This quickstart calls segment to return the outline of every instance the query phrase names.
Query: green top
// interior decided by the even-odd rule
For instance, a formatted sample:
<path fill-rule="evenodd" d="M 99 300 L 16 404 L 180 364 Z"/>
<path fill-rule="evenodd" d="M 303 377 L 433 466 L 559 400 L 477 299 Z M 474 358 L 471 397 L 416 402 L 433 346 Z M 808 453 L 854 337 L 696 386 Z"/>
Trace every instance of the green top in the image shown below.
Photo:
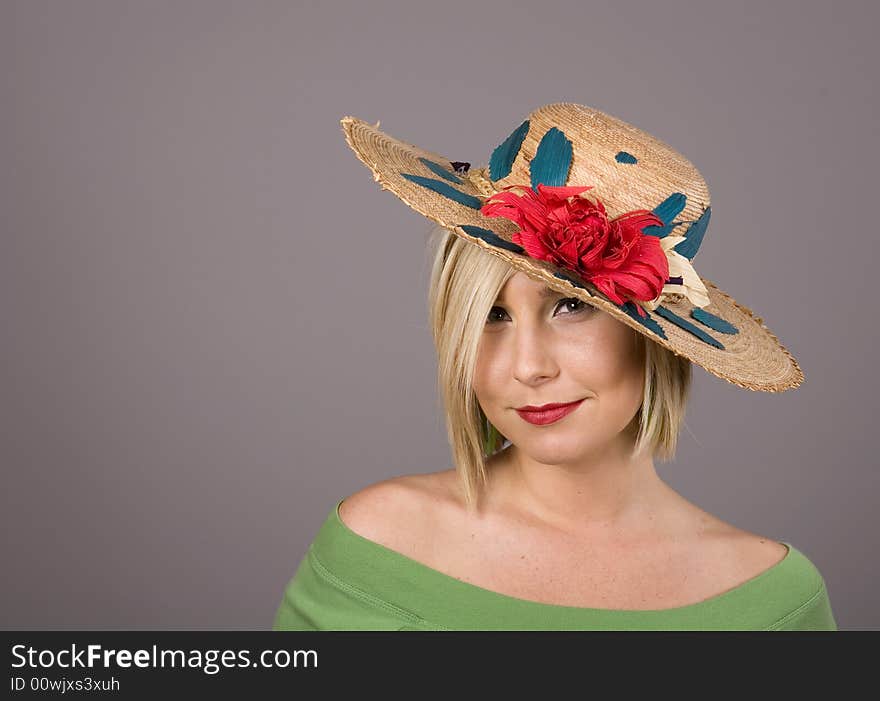
<path fill-rule="evenodd" d="M 271 629 L 277 630 L 726 630 L 838 630 L 823 578 L 811 561 L 790 543 L 780 541 L 789 548 L 786 556 L 772 567 L 732 589 L 695 604 L 659 610 L 633 610 L 588 608 L 547 604 L 505 595 L 459 580 L 355 533 L 340 519 L 339 512 L 340 500 L 329 514 L 286 587 Z"/>

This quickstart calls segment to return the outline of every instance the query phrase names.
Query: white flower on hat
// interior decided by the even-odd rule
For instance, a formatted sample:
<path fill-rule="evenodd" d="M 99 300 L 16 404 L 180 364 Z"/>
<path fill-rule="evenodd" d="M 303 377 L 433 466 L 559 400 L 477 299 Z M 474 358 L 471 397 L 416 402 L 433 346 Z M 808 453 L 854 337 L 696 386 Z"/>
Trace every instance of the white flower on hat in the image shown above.
<path fill-rule="evenodd" d="M 653 300 L 640 302 L 646 309 L 653 311 L 669 297 L 676 294 L 685 296 L 694 306 L 702 308 L 711 304 L 707 289 L 688 258 L 674 250 L 675 246 L 685 240 L 686 236 L 669 234 L 659 239 L 662 248 L 665 252 L 669 268 L 669 278 L 682 277 L 682 283 L 665 283 L 659 296 Z"/>

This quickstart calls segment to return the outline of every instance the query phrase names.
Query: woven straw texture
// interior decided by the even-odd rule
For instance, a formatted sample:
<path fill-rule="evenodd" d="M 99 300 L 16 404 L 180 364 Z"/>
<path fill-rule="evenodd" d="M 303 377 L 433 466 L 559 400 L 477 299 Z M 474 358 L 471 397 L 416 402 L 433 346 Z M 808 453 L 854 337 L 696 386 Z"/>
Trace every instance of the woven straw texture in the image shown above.
<path fill-rule="evenodd" d="M 602 309 L 657 343 L 703 367 L 706 371 L 736 386 L 756 391 L 777 392 L 798 387 L 805 378 L 797 361 L 759 317 L 700 274 L 711 303 L 702 309 L 734 325 L 739 332 L 731 334 L 701 328 L 724 346 L 720 349 L 658 314 L 650 315 L 666 334 L 664 338 L 626 312 L 585 280 L 577 286 L 557 276 L 573 277 L 571 271 L 491 243 L 467 232 L 461 225 L 486 228 L 504 242 L 511 242 L 518 225 L 506 218 L 484 216 L 478 209 L 433 191 L 402 175 L 407 174 L 436 179 L 437 171 L 427 167 L 422 158 L 450 169 L 449 185 L 459 192 L 483 201 L 506 185 L 529 184 L 529 168 L 543 135 L 552 127 L 560 128 L 575 145 L 566 185 L 593 185 L 592 193 L 604 203 L 610 219 L 633 209 L 652 209 L 674 192 L 686 194 L 686 203 L 680 219 L 693 223 L 709 205 L 709 190 L 698 170 L 680 153 L 639 128 L 595 109 L 572 103 L 553 103 L 528 114 L 528 130 L 507 175 L 492 181 L 489 166 L 474 167 L 465 172 L 454 172 L 447 157 L 391 137 L 365 121 L 347 115 L 340 121 L 346 141 L 383 189 L 389 190 L 413 209 L 549 287 Z M 663 306 L 692 323 L 694 305 L 683 294 L 664 299 Z M 622 151 L 638 160 L 637 166 L 622 165 L 614 156 Z"/>

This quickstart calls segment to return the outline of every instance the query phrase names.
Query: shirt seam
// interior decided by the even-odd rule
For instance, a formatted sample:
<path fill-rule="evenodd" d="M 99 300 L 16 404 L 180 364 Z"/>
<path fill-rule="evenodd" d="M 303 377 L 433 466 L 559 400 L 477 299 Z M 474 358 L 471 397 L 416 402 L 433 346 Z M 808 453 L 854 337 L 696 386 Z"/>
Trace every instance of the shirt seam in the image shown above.
<path fill-rule="evenodd" d="M 774 630 L 796 617 L 800 615 L 807 609 L 814 605 L 822 594 L 826 591 L 824 582 L 820 582 L 818 590 L 808 599 L 798 607 L 770 625 L 764 628 L 764 630 Z"/>
<path fill-rule="evenodd" d="M 310 548 L 308 554 L 316 573 L 324 579 L 329 584 L 354 596 L 366 604 L 373 606 L 402 619 L 404 622 L 419 625 L 425 625 L 445 630 L 450 630 L 438 624 L 433 624 L 425 619 L 369 594 L 360 589 L 349 584 L 337 576 L 321 562 L 314 550 Z"/>

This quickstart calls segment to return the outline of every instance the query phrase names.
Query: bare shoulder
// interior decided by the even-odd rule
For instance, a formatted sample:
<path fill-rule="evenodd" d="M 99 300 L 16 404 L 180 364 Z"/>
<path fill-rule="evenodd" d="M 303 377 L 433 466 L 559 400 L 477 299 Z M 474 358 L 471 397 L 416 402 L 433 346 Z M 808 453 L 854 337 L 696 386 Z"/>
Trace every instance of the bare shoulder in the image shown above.
<path fill-rule="evenodd" d="M 736 560 L 741 564 L 743 577 L 746 578 L 760 574 L 781 562 L 789 553 L 788 546 L 771 538 L 740 529 L 733 539 L 734 547 L 737 555 Z"/>
<path fill-rule="evenodd" d="M 344 498 L 339 508 L 339 517 L 349 529 L 365 538 L 410 555 L 420 552 L 426 547 L 427 534 L 433 531 L 432 525 L 436 524 L 448 484 L 442 473 L 434 473 L 403 475 L 374 483 Z"/>
<path fill-rule="evenodd" d="M 690 562 L 689 568 L 694 571 L 704 571 L 724 582 L 734 582 L 741 583 L 764 572 L 782 561 L 788 555 L 788 547 L 772 538 L 739 527 L 704 509 L 671 487 L 666 485 L 668 499 L 665 523 L 669 524 L 668 532 L 671 541 L 685 544 L 685 550 L 689 553 L 686 557 Z"/>
<path fill-rule="evenodd" d="M 742 582 L 759 575 L 778 564 L 787 556 L 789 551 L 786 545 L 769 537 L 740 528 L 700 509 L 699 510 L 700 531 L 710 537 L 704 540 L 709 546 L 709 552 L 713 554 L 714 566 L 721 571 L 726 571 L 727 577 L 732 580 Z"/>

